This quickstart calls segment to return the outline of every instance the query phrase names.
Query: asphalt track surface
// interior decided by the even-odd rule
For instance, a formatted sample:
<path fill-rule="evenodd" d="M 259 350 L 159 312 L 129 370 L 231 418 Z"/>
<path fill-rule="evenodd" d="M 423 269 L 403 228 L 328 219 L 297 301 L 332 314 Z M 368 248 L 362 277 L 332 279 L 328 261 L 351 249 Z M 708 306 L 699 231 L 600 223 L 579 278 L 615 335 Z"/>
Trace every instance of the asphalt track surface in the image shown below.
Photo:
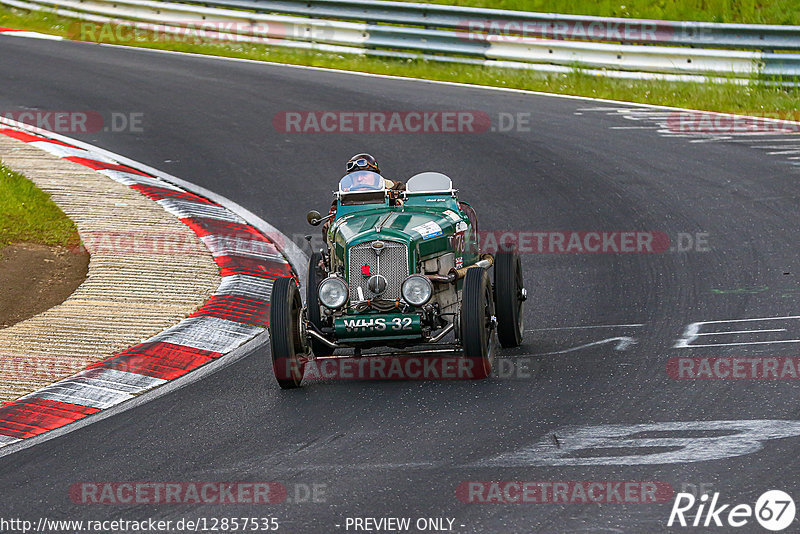
<path fill-rule="evenodd" d="M 758 433 L 762 427 L 750 420 L 800 420 L 796 380 L 672 380 L 664 370 L 668 359 L 677 356 L 798 356 L 796 342 L 725 346 L 725 336 L 715 336 L 713 348 L 672 348 L 692 322 L 797 315 L 800 266 L 797 249 L 800 221 L 796 167 L 743 143 L 692 143 L 685 138 L 660 136 L 654 129 L 627 129 L 632 123 L 619 116 L 584 110 L 602 103 L 97 46 L 0 37 L 0 109 L 87 110 L 144 114 L 143 133 L 102 132 L 75 137 L 166 171 L 227 196 L 290 235 L 309 233 L 304 212 L 327 207 L 346 158 L 365 149 L 378 157 L 386 177 L 403 179 L 427 169 L 445 172 L 477 210 L 483 230 L 638 230 L 708 234 L 709 250 L 652 254 L 523 254 L 523 263 L 529 295 L 524 346 L 501 354 L 510 362 L 527 360 L 531 375 L 476 381 L 324 381 L 293 391 L 280 391 L 271 376 L 269 354 L 253 354 L 207 378 L 124 413 L 0 459 L 0 516 L 6 518 L 119 519 L 275 516 L 285 532 L 341 532 L 348 517 L 453 517 L 455 532 L 649 532 L 703 529 L 665 527 L 673 500 L 658 504 L 489 504 L 460 502 L 455 489 L 468 480 L 574 481 L 663 481 L 677 490 L 703 484 L 719 492 L 721 503 L 753 503 L 765 490 L 780 489 L 800 497 L 800 436 L 766 439 L 746 454 L 733 453 L 736 431 L 655 431 L 637 437 L 685 437 L 680 445 L 615 452 L 642 458 L 697 445 L 692 461 L 580 465 L 536 465 L 539 461 L 486 461 L 545 440 L 570 449 L 569 427 L 703 421 L 741 421 Z M 273 115 L 289 110 L 482 110 L 495 120 L 499 113 L 530 112 L 530 130 L 473 134 L 283 134 L 272 128 Z M 293 494 L 295 485 L 325 485 L 324 502 L 287 502 L 277 505 L 80 505 L 69 500 L 69 486 L 81 481 L 279 481 Z M 704 438 L 732 435 L 720 459 L 701 460 Z M 773 339 L 798 340 L 796 320 L 786 320 Z M 610 452 L 589 448 L 569 458 L 608 457 Z M 764 532 L 752 519 L 740 532 Z M 615 337 L 632 337 L 635 343 L 606 340 Z M 573 328 L 600 325 L 642 325 L 625 327 Z M 747 333 L 738 341 L 764 340 Z M 725 326 L 728 331 L 742 330 L 742 323 Z"/>

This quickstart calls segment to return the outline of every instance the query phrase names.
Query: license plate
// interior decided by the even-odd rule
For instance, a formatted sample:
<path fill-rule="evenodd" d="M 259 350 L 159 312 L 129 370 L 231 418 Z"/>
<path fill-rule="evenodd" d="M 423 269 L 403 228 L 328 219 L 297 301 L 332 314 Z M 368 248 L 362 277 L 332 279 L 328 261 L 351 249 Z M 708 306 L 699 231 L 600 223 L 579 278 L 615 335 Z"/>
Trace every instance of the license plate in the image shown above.
<path fill-rule="evenodd" d="M 335 329 L 338 337 L 343 338 L 349 337 L 376 336 L 384 335 L 388 337 L 400 335 L 413 335 L 421 333 L 420 315 L 387 314 L 378 316 L 372 315 L 345 317 L 335 319 Z"/>

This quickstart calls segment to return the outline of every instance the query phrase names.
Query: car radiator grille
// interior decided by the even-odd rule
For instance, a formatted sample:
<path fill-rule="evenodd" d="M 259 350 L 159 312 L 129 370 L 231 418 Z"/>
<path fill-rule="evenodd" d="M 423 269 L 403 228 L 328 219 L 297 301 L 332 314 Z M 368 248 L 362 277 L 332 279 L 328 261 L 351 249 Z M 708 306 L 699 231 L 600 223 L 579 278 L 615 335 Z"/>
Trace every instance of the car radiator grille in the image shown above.
<path fill-rule="evenodd" d="M 384 246 L 380 256 L 380 270 L 378 270 L 377 254 L 372 247 L 372 241 L 353 246 L 349 250 L 349 284 L 351 301 L 359 301 L 358 288 L 361 287 L 364 299 L 371 299 L 377 297 L 368 288 L 368 277 L 364 277 L 362 269 L 363 265 L 369 265 L 369 271 L 371 275 L 379 274 L 385 277 L 387 281 L 387 288 L 379 298 L 393 300 L 401 298 L 401 284 L 408 275 L 408 251 L 405 244 L 383 241 Z"/>

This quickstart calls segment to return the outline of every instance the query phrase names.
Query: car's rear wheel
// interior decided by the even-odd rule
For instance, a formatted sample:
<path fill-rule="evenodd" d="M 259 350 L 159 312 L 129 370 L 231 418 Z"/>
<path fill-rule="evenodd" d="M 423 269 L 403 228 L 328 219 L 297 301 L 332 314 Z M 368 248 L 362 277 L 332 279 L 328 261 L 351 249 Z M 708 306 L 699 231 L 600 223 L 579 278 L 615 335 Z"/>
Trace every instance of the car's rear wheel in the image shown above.
<path fill-rule="evenodd" d="M 296 388 L 300 386 L 303 376 L 308 354 L 308 350 L 302 329 L 302 303 L 295 279 L 288 277 L 282 277 L 275 280 L 272 291 L 270 306 L 270 343 L 272 355 L 274 375 L 280 387 L 284 389 Z"/>
<path fill-rule="evenodd" d="M 469 378 L 481 379 L 489 376 L 491 372 L 495 349 L 494 314 L 494 304 L 491 285 L 487 272 L 483 268 L 473 267 L 467 270 L 463 286 L 460 322 L 461 333 L 460 337 L 465 357 L 469 364 Z"/>
<path fill-rule="evenodd" d="M 322 256 L 320 252 L 316 252 L 311 255 L 308 271 L 308 281 L 306 291 L 306 303 L 308 318 L 309 322 L 319 329 L 322 325 L 322 317 L 318 294 L 318 288 L 321 281 L 325 279 L 326 275 L 325 271 L 319 267 Z M 317 340 L 312 338 L 311 341 L 311 346 L 314 356 L 322 357 L 333 355 L 334 349 Z"/>
<path fill-rule="evenodd" d="M 496 254 L 494 266 L 495 294 L 495 305 L 498 324 L 497 331 L 500 344 L 505 348 L 518 347 L 522 341 L 524 329 L 523 314 L 523 304 L 526 298 L 523 280 L 520 257 L 517 251 L 504 251 Z"/>

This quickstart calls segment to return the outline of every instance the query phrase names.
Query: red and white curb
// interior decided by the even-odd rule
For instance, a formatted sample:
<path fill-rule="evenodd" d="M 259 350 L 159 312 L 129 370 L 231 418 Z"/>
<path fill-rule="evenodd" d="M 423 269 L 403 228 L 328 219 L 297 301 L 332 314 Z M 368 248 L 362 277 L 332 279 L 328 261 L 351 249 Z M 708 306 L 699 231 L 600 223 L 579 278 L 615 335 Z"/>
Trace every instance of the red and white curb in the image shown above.
<path fill-rule="evenodd" d="M 0 27 L 0 35 L 14 36 L 19 37 L 24 37 L 49 40 L 54 40 L 58 41 L 63 40 L 63 37 L 36 32 Z"/>
<path fill-rule="evenodd" d="M 270 236 L 279 235 L 259 229 L 221 203 L 190 191 L 151 173 L 123 162 L 106 152 L 38 129 L 33 133 L 17 123 L 3 119 L 0 123 L 0 134 L 23 141 L 64 159 L 84 165 L 136 190 L 158 203 L 192 229 L 206 245 L 220 269 L 221 283 L 216 292 L 194 313 L 176 325 L 135 346 L 91 365 L 85 370 L 8 403 L 0 408 L 0 447 L 42 434 L 122 403 L 230 353 L 265 331 L 268 325 L 269 299 L 273 282 L 276 277 L 298 276 Z"/>

